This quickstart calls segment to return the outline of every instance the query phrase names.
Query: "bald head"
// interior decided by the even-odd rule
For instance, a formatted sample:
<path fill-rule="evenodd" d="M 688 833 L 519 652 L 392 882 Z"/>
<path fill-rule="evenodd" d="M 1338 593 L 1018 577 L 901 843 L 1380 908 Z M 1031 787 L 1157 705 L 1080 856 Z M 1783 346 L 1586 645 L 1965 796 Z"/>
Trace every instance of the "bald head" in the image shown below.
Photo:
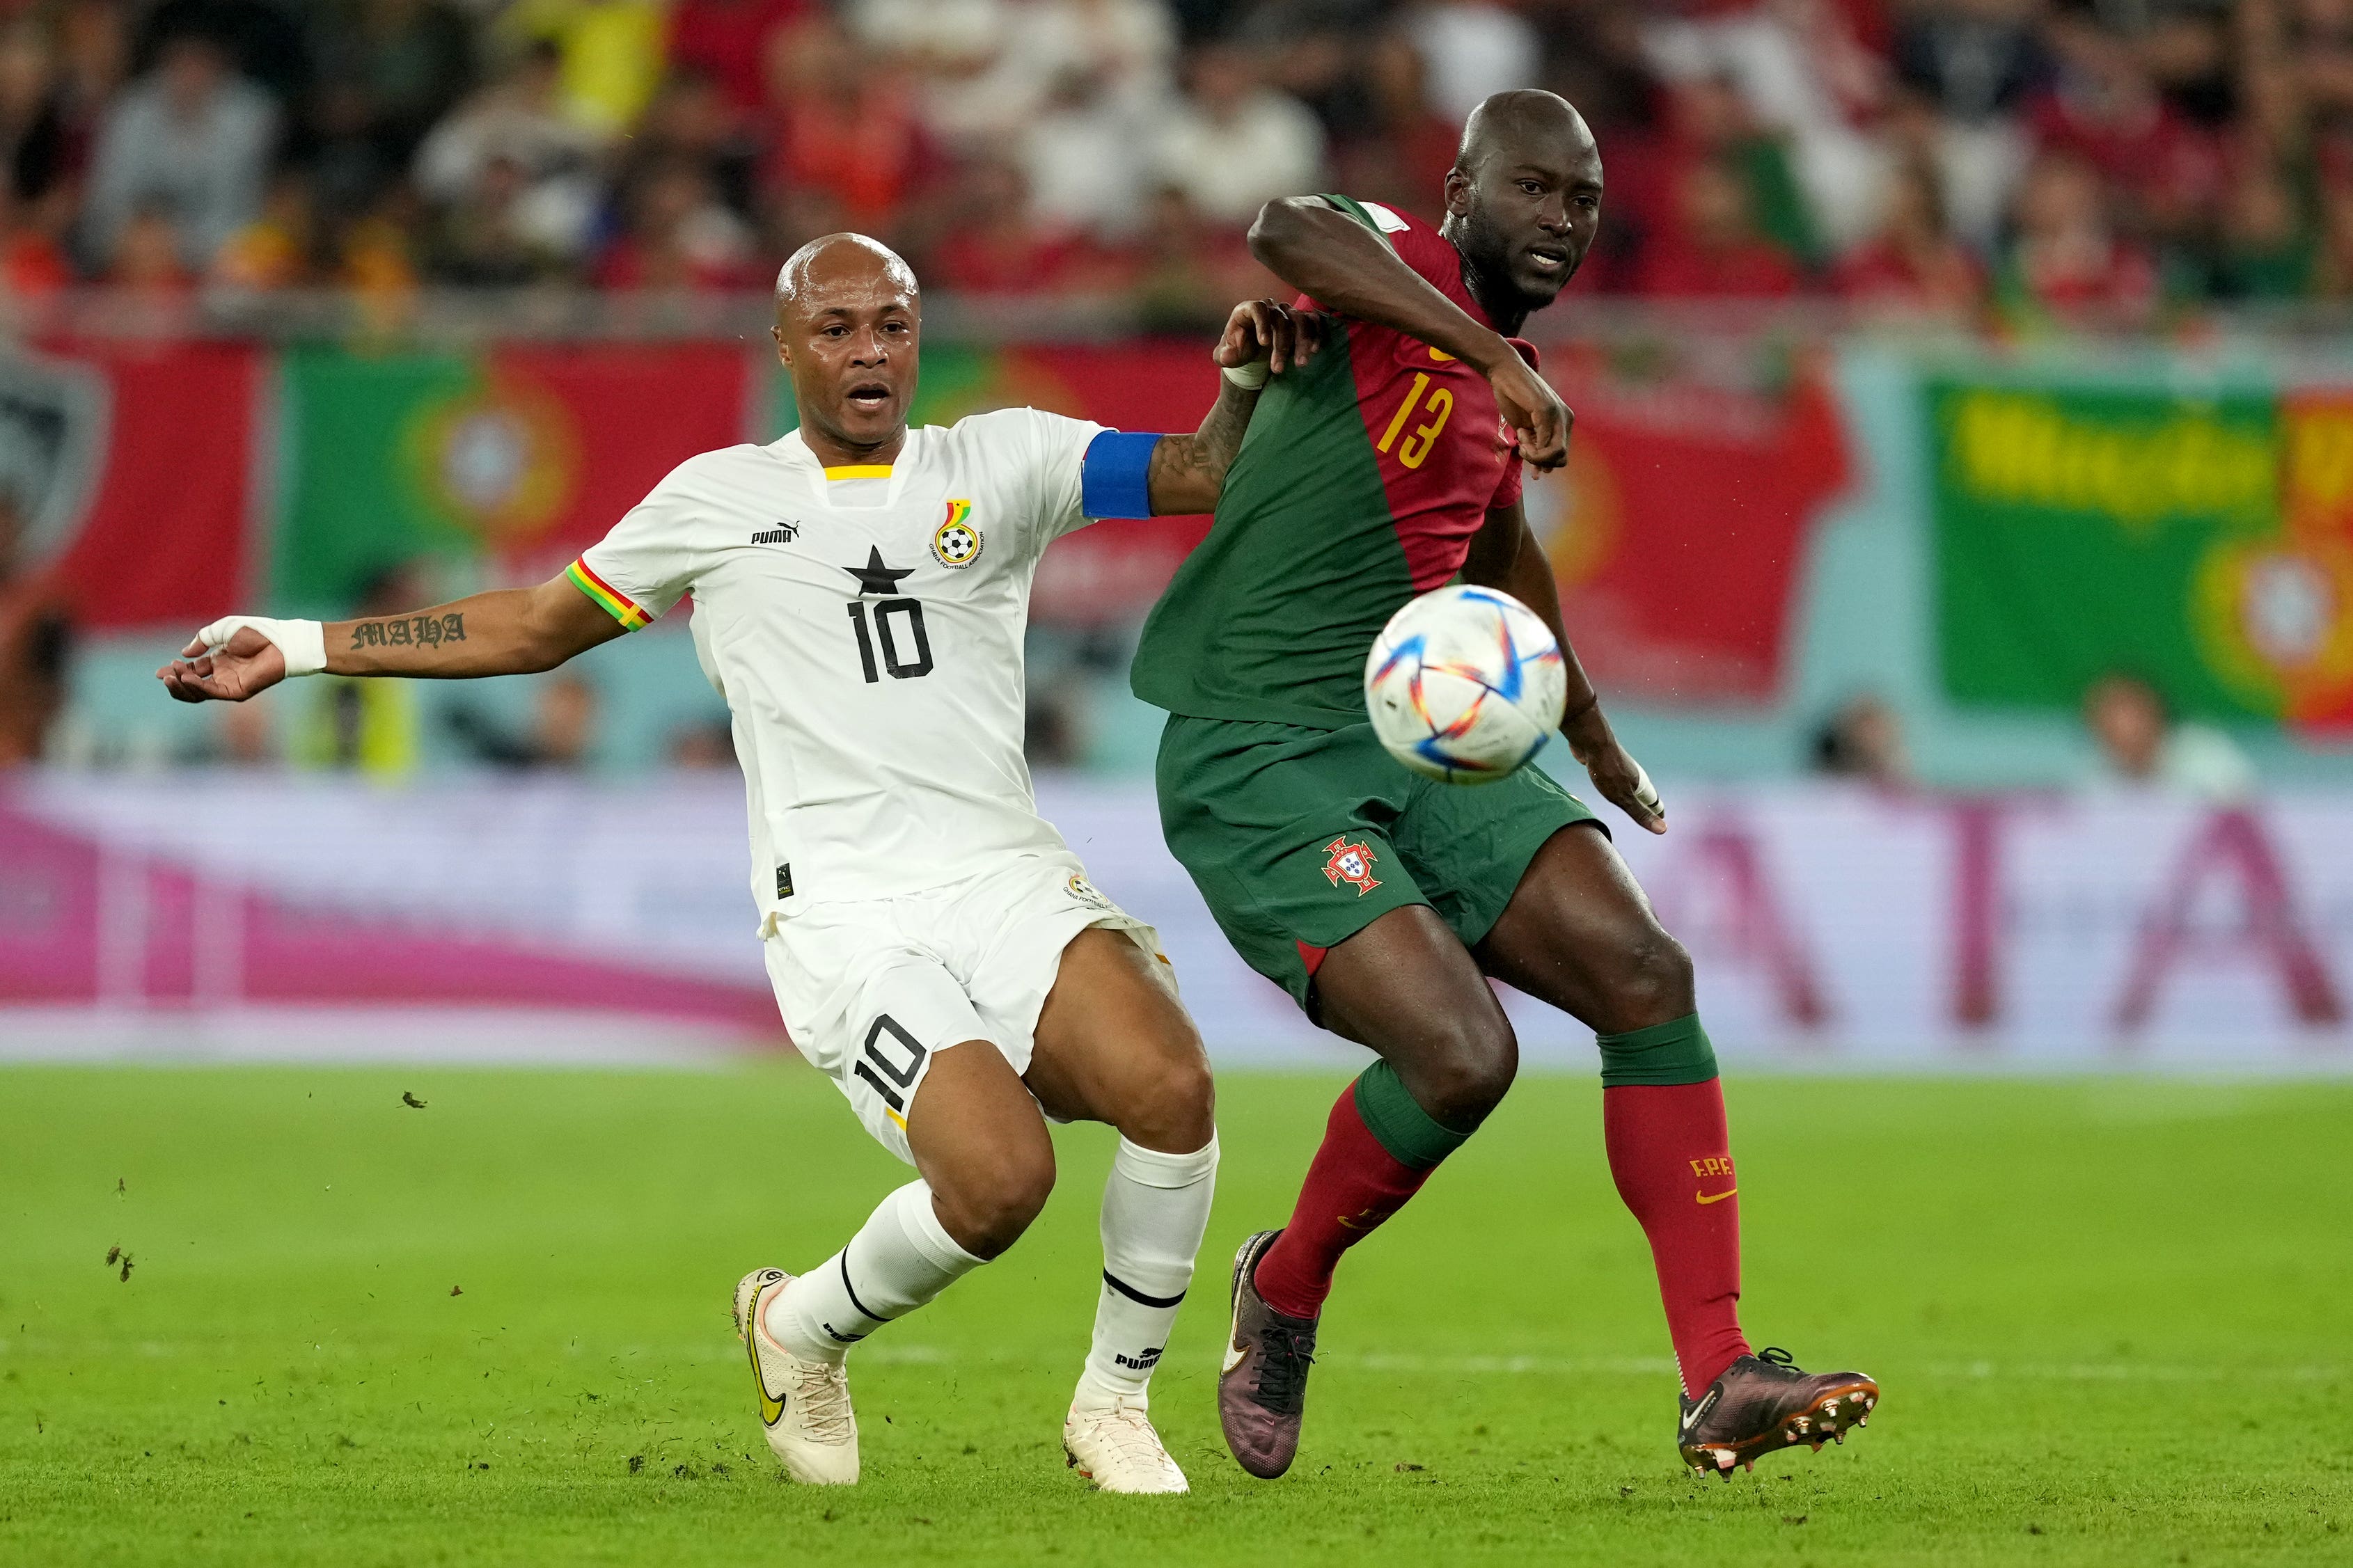
<path fill-rule="evenodd" d="M 1499 328 L 1514 331 L 1527 314 L 1551 302 L 1582 262 L 1598 227 L 1602 191 L 1602 164 L 1592 133 L 1574 107 L 1556 93 L 1521 89 L 1490 96 L 1470 115 L 1446 188 L 1446 234 L 1465 258 L 1467 279 Z"/>
<path fill-rule="evenodd" d="M 902 440 L 917 377 L 920 326 L 918 280 L 905 261 L 881 243 L 862 235 L 839 232 L 806 243 L 786 261 L 776 279 L 774 339 L 792 379 L 803 438 L 828 464 L 888 460 Z"/>
<path fill-rule="evenodd" d="M 1492 95 L 1476 107 L 1466 121 L 1454 167 L 1472 174 L 1496 156 L 1514 156 L 1527 151 L 1549 150 L 1562 155 L 1598 154 L 1593 135 L 1577 110 L 1567 100 L 1550 91 L 1531 89 L 1508 90 Z"/>
<path fill-rule="evenodd" d="M 919 286 L 911 267 L 892 249 L 868 236 L 845 231 L 823 236 L 807 242 L 787 258 L 776 279 L 775 299 L 779 321 L 815 297 L 843 292 L 868 293 L 878 291 L 897 293 L 912 303 L 919 297 Z"/>

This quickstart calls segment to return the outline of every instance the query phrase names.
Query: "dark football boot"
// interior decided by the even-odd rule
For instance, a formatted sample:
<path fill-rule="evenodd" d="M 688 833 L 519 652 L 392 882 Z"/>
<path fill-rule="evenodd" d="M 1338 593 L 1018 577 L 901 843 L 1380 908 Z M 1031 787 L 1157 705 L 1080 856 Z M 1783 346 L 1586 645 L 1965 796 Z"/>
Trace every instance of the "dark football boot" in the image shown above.
<path fill-rule="evenodd" d="M 1232 1314 L 1230 1335 L 1219 1379 L 1219 1401 L 1221 1427 L 1229 1449 L 1244 1469 L 1260 1479 L 1280 1478 L 1293 1461 L 1302 1426 L 1306 1382 L 1315 1344 L 1318 1320 L 1292 1318 L 1271 1308 L 1257 1295 L 1252 1278 L 1257 1264 L 1282 1232 L 1263 1231 L 1248 1237 L 1236 1257 L 1231 1294 Z"/>
<path fill-rule="evenodd" d="M 1804 1444 L 1818 1451 L 1826 1440 L 1842 1443 L 1847 1429 L 1865 1424 L 1880 1395 L 1874 1380 L 1855 1371 L 1810 1375 L 1796 1366 L 1788 1352 L 1768 1347 L 1759 1354 L 1740 1356 L 1698 1399 L 1682 1398 L 1677 1445 L 1683 1462 L 1697 1474 L 1728 1477 L 1735 1467 L 1753 1468 L 1755 1459 L 1767 1453 Z"/>

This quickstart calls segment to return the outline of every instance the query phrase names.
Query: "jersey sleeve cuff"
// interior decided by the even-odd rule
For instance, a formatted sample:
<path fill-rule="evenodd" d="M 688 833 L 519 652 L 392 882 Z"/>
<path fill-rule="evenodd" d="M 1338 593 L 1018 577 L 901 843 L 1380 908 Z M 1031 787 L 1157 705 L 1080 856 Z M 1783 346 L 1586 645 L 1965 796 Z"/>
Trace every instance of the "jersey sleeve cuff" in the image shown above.
<path fill-rule="evenodd" d="M 607 583 L 586 563 L 585 557 L 573 562 L 565 570 L 565 576 L 578 590 L 616 619 L 626 631 L 634 631 L 647 625 L 652 618 L 642 606 Z"/>
<path fill-rule="evenodd" d="M 1082 511 L 1089 519 L 1145 519 L 1152 516 L 1148 478 L 1151 458 L 1163 436 L 1159 434 L 1105 431 L 1096 436 L 1086 447 L 1082 465 Z"/>

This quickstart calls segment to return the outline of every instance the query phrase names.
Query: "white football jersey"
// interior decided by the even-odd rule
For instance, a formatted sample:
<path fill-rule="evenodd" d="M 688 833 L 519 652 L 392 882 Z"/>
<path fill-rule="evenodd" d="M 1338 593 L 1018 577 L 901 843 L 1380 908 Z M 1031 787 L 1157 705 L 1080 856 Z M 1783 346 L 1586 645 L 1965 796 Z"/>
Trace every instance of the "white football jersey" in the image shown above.
<path fill-rule="evenodd" d="M 573 582 L 633 629 L 692 593 L 692 631 L 704 670 L 727 700 L 748 793 L 754 887 L 765 932 L 805 903 L 902 895 L 967 878 L 1014 854 L 1067 852 L 1059 834 L 1037 816 L 1024 753 L 1024 636 L 1032 580 L 1046 545 L 1083 524 L 1082 463 L 1103 426 L 1020 407 L 910 431 L 893 465 L 825 469 L 796 432 L 768 446 L 739 446 L 700 455 L 675 469 L 572 568 Z"/>

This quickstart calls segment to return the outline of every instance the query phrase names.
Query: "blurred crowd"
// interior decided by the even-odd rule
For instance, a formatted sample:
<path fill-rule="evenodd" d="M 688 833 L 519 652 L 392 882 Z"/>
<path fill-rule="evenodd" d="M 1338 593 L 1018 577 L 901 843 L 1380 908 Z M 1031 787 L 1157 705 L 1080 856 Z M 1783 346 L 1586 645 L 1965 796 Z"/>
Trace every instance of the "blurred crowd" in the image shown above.
<path fill-rule="evenodd" d="M 0 287 L 21 297 L 90 280 L 141 289 L 533 285 L 696 291 L 756 289 L 800 239 L 849 226 L 904 248 L 935 289 L 1113 296 L 1187 323 L 1268 284 L 1241 245 L 1249 217 L 1271 195 L 1334 188 L 1431 215 L 1465 110 L 1493 89 L 1542 84 L 1577 101 L 1599 132 L 1609 181 L 1602 237 L 1578 289 L 1669 298 L 1843 296 L 1873 308 L 2143 321 L 2179 303 L 2330 297 L 2353 291 L 2353 0 L 0 0 Z"/>

